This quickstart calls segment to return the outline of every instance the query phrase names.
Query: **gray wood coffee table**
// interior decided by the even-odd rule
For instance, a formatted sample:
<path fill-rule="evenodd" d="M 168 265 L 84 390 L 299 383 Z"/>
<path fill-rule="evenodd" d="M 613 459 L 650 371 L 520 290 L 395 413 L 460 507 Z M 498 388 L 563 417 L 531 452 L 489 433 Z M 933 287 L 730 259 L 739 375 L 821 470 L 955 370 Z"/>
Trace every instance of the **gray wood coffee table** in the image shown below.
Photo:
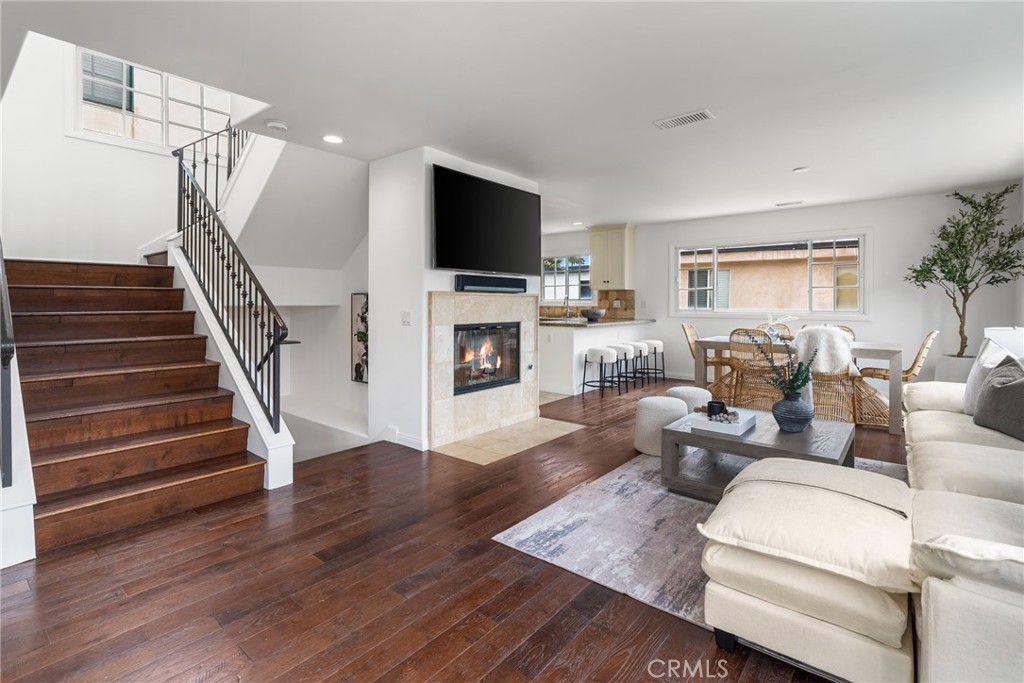
<path fill-rule="evenodd" d="M 770 412 L 754 411 L 756 415 L 756 425 L 741 436 L 691 431 L 689 415 L 665 427 L 662 432 L 662 483 L 671 491 L 693 498 L 714 503 L 720 501 L 725 487 L 751 460 L 773 457 L 788 457 L 850 467 L 854 467 L 854 424 L 816 419 L 800 434 L 782 432 Z"/>

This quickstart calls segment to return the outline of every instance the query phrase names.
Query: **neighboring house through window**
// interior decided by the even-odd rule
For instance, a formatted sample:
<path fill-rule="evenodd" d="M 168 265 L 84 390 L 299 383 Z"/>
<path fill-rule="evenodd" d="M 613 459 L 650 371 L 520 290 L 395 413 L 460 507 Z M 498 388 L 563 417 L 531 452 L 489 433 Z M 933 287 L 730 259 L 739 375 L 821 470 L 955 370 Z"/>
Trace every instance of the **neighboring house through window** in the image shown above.
<path fill-rule="evenodd" d="M 675 311 L 761 311 L 863 313 L 861 283 L 863 237 L 857 236 L 838 239 L 803 240 L 735 246 L 713 246 L 696 248 L 674 249 L 674 257 L 678 265 Z"/>
<path fill-rule="evenodd" d="M 544 258 L 542 262 L 542 276 L 543 299 L 549 301 L 563 301 L 567 295 L 570 300 L 584 300 L 593 298 L 593 294 L 590 284 L 590 255 L 572 255 Z"/>

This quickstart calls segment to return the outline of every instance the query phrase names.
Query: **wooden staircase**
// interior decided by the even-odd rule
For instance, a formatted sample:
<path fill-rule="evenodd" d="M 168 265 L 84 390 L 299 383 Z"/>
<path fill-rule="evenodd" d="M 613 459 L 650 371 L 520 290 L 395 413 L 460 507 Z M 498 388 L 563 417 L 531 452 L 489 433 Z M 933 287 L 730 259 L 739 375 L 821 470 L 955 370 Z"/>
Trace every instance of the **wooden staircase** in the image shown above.
<path fill-rule="evenodd" d="M 246 451 L 248 424 L 232 418 L 232 392 L 218 388 L 219 364 L 205 359 L 206 337 L 194 334 L 194 312 L 182 311 L 183 291 L 172 287 L 174 267 L 7 260 L 6 264 L 26 419 L 38 502 L 35 509 L 36 544 L 41 551 L 262 489 L 264 461 Z"/>

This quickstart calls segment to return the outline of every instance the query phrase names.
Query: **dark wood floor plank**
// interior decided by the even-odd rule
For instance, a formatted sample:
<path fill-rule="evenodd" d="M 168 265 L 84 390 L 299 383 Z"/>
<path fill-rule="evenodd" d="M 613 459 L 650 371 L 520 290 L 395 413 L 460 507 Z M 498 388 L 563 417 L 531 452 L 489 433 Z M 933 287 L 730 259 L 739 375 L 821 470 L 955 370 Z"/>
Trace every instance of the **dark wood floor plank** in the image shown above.
<path fill-rule="evenodd" d="M 437 681 L 460 680 L 474 680 L 483 677 L 531 635 L 539 624 L 547 621 L 587 586 L 587 581 L 571 574 L 563 573 L 545 586 L 543 590 L 517 609 L 485 636 L 451 662 L 431 679 Z"/>
<path fill-rule="evenodd" d="M 490 537 L 636 456 L 632 443 L 635 403 L 641 396 L 663 394 L 672 381 L 625 395 L 564 399 L 541 407 L 543 416 L 586 424 L 585 428 L 487 467 L 383 442 L 296 464 L 294 485 L 202 507 L 127 530 L 43 553 L 34 561 L 0 571 L 0 646 L 4 680 L 191 681 L 198 683 L 324 680 L 453 681 L 488 679 L 510 681 L 647 680 L 651 659 L 688 659 L 696 681 L 776 680 L 782 683 L 807 683 L 820 679 L 741 646 L 730 654 L 716 648 L 710 633 L 561 569 L 493 542 Z M 880 430 L 857 430 L 857 456 L 902 461 L 902 441 Z M 721 679 L 711 675 L 720 659 L 729 673 Z"/>
<path fill-rule="evenodd" d="M 580 681 L 587 680 L 591 671 L 604 659 L 608 650 L 619 637 L 619 633 L 630 632 L 637 621 L 647 611 L 647 607 L 627 596 L 621 594 L 608 603 L 595 619 L 583 629 L 540 671 L 535 680 L 539 683 L 561 683 L 565 681 Z"/>

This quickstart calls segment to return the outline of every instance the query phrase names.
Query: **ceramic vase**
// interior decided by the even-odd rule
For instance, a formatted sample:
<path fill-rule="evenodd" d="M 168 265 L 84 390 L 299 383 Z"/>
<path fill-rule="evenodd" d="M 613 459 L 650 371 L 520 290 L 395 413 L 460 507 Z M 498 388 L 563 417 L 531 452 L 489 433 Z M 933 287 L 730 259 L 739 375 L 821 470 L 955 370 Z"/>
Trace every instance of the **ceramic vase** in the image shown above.
<path fill-rule="evenodd" d="M 786 394 L 783 399 L 776 402 L 772 407 L 772 413 L 782 431 L 794 433 L 802 432 L 811 422 L 814 416 L 814 407 L 802 400 L 800 392 L 793 394 Z"/>

